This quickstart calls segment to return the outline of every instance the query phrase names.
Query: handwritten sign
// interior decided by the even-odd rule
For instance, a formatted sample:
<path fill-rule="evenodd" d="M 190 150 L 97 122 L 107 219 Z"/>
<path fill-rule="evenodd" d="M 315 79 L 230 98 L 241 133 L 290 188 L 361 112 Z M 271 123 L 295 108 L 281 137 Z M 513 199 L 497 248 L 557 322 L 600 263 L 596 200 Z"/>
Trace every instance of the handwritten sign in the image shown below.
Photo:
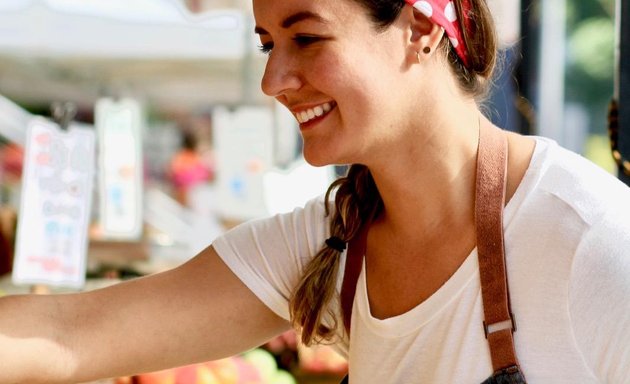
<path fill-rule="evenodd" d="M 87 232 L 89 225 L 95 167 L 95 135 L 92 129 L 71 125 L 67 132 L 61 131 L 58 126 L 43 119 L 34 118 L 28 127 L 25 150 L 22 190 L 16 241 L 16 251 L 12 278 L 15 284 L 40 284 L 78 288 L 84 286 L 87 248 Z"/>

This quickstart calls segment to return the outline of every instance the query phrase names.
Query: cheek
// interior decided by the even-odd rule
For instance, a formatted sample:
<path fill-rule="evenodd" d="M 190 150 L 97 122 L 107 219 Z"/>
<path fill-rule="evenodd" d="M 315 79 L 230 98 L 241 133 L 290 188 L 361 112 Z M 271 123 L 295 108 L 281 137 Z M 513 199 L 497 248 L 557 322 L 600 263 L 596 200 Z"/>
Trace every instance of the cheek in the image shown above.
<path fill-rule="evenodd" d="M 334 99 L 337 103 L 339 111 L 340 124 L 336 133 L 342 140 L 344 136 L 343 131 L 356 137 L 360 130 L 360 137 L 381 136 L 384 122 L 391 123 L 399 114 L 399 93 L 392 93 L 396 86 L 396 82 L 400 82 L 397 68 L 389 57 L 383 57 L 384 60 L 369 60 L 353 47 L 338 47 L 337 51 L 323 54 L 304 60 L 303 64 L 307 75 L 307 81 L 316 91 Z M 333 54 L 340 50 L 344 54 Z"/>
<path fill-rule="evenodd" d="M 309 82 L 314 88 L 326 93 L 332 90 L 338 90 L 339 86 L 346 83 L 347 73 L 347 69 L 350 65 L 333 54 L 321 54 L 313 57 L 305 57 L 303 61 L 303 67 Z M 334 95 L 329 96 L 334 97 Z"/>
<path fill-rule="evenodd" d="M 342 111 L 347 113 L 357 109 L 364 108 L 370 105 L 372 100 L 377 93 L 374 86 L 377 85 L 378 74 L 370 74 L 371 70 L 364 65 L 366 64 L 356 60 L 356 56 L 346 55 L 342 57 L 330 55 L 319 57 L 306 65 L 309 65 L 311 77 L 309 81 L 316 90 L 327 95 L 335 100 L 338 104 Z"/>

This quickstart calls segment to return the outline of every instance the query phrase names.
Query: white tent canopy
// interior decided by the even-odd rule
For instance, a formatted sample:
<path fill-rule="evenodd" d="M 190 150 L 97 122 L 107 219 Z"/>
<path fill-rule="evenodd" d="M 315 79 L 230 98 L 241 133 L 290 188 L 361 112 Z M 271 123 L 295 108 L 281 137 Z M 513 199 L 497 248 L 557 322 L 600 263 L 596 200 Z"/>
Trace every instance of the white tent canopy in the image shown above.
<path fill-rule="evenodd" d="M 201 106 L 216 103 L 257 103 L 263 100 L 258 84 L 264 62 L 264 55 L 257 54 L 251 14 L 239 9 L 217 9 L 198 14 L 190 13 L 179 0 L 5 0 L 0 2 L 0 93 L 19 101 L 45 104 L 48 100 L 65 100 L 89 104 L 105 93 L 136 97 L 158 106 Z"/>
<path fill-rule="evenodd" d="M 36 56 L 59 57 L 152 58 L 175 59 L 179 58 L 192 59 L 214 58 L 223 59 L 238 59 L 243 57 L 245 52 L 245 19 L 241 10 L 217 10 L 198 15 L 191 14 L 181 3 L 168 0 L 110 0 L 106 1 L 92 0 L 12 0 L 0 2 L 0 50 Z"/>

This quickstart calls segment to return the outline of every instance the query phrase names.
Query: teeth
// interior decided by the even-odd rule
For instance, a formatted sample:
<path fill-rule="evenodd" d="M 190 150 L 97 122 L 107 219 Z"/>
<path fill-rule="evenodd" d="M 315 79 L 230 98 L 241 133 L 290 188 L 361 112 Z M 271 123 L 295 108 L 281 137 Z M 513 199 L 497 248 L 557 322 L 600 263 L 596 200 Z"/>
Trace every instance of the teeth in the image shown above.
<path fill-rule="evenodd" d="M 321 117 L 327 113 L 332 109 L 332 105 L 328 102 L 321 105 L 302 111 L 295 113 L 295 116 L 299 123 L 305 123 L 317 117 Z"/>

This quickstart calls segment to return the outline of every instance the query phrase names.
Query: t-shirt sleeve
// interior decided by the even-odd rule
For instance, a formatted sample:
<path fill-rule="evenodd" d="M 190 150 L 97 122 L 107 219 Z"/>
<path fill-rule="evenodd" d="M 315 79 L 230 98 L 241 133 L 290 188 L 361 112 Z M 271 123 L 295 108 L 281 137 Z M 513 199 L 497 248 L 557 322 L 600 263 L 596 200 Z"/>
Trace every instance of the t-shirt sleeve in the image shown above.
<path fill-rule="evenodd" d="M 630 210 L 624 208 L 623 213 L 619 212 L 609 215 L 592 227 L 583 239 L 574 260 L 569 289 L 569 307 L 576 344 L 594 375 L 603 383 L 630 383 Z"/>
<path fill-rule="evenodd" d="M 213 241 L 213 247 L 221 258 L 236 275 L 261 301 L 282 318 L 289 320 L 288 302 L 291 294 L 301 275 L 302 270 L 308 262 L 322 247 L 329 231 L 329 219 L 325 216 L 324 197 L 319 197 L 308 202 L 303 208 L 299 208 L 290 213 L 276 215 L 270 218 L 255 220 L 239 225 Z"/>

